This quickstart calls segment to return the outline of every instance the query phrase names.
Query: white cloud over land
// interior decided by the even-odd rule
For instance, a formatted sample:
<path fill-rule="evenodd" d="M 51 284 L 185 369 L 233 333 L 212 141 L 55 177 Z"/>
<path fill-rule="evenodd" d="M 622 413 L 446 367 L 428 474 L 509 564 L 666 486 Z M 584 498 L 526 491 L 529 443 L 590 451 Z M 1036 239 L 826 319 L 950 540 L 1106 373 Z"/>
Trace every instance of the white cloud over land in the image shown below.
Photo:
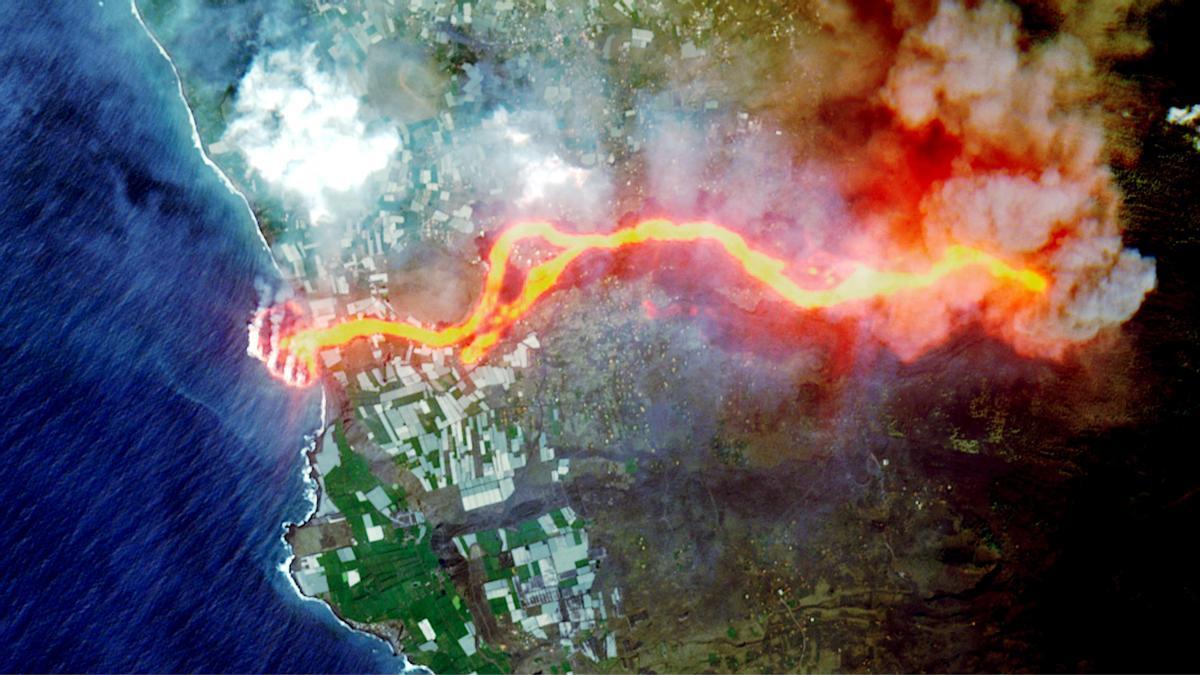
<path fill-rule="evenodd" d="M 240 150 L 251 168 L 276 189 L 306 205 L 311 220 L 317 223 L 330 217 L 331 196 L 358 190 L 373 174 L 384 169 L 401 144 L 395 128 L 369 125 L 359 99 L 345 79 L 321 70 L 314 44 L 301 48 L 287 49 L 259 55 L 240 83 L 234 114 L 221 141 Z"/>

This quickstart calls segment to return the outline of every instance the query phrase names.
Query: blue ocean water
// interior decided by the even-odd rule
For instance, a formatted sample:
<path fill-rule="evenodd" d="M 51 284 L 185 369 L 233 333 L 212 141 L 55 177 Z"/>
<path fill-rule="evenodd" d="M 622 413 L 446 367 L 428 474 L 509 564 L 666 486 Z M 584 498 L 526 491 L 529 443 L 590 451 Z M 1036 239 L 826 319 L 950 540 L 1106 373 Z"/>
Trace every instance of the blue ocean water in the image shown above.
<path fill-rule="evenodd" d="M 306 513 L 300 449 L 319 418 L 319 396 L 280 387 L 245 352 L 245 323 L 257 303 L 256 282 L 275 278 L 244 206 L 224 188 L 193 147 L 187 119 L 168 66 L 121 0 L 108 2 L 8 3 L 0 17 L 0 359 L 0 421 L 3 425 L 3 468 L 0 472 L 0 671 L 377 671 L 403 667 L 380 642 L 342 628 L 322 604 L 301 601 L 277 568 L 288 554 L 280 540 L 281 523 Z"/>

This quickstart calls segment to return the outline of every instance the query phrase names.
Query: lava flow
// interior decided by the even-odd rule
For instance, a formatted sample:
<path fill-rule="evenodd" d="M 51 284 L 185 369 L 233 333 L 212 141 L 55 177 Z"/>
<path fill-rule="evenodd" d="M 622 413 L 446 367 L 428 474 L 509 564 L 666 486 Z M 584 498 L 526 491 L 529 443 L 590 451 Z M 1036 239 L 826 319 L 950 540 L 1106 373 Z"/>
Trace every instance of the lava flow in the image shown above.
<path fill-rule="evenodd" d="M 850 273 L 825 288 L 805 288 L 786 274 L 786 263 L 752 247 L 743 237 L 733 231 L 711 222 L 676 223 L 655 218 L 609 233 L 572 234 L 545 222 L 520 222 L 503 231 L 488 254 L 488 271 L 480 299 L 464 321 L 436 330 L 405 322 L 370 317 L 342 319 L 327 327 L 296 327 L 298 308 L 291 304 L 262 311 L 250 327 L 250 352 L 266 363 L 274 376 L 293 386 L 305 386 L 313 382 L 317 374 L 317 354 L 321 349 L 342 345 L 358 338 L 379 335 L 400 338 L 435 347 L 463 344 L 460 358 L 465 365 L 478 362 L 510 326 L 526 314 L 539 299 L 554 287 L 570 263 L 591 250 L 612 250 L 647 242 L 713 243 L 720 247 L 748 277 L 755 279 L 790 304 L 801 309 L 828 308 L 845 303 L 889 296 L 899 292 L 929 287 L 957 271 L 970 267 L 980 268 L 999 280 L 1012 282 L 1031 293 L 1043 293 L 1049 282 L 1043 275 L 1031 269 L 1017 268 L 984 251 L 960 245 L 952 245 L 924 272 L 886 271 L 855 263 Z M 552 256 L 528 269 L 516 297 L 502 301 L 501 294 L 514 248 L 524 240 L 542 240 L 559 251 Z"/>

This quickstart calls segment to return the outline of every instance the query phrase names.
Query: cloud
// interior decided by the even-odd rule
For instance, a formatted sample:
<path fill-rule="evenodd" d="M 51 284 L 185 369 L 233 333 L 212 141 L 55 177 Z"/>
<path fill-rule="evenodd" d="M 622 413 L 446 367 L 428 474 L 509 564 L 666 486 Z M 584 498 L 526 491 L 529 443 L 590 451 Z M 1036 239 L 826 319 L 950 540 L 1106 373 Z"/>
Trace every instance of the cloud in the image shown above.
<path fill-rule="evenodd" d="M 281 193 L 304 204 L 313 223 L 332 218 L 338 195 L 359 191 L 374 174 L 384 169 L 401 145 L 396 129 L 381 123 L 372 123 L 346 78 L 321 70 L 314 43 L 304 47 L 284 49 L 260 54 L 240 83 L 233 116 L 221 141 L 238 148 L 252 169 Z"/>

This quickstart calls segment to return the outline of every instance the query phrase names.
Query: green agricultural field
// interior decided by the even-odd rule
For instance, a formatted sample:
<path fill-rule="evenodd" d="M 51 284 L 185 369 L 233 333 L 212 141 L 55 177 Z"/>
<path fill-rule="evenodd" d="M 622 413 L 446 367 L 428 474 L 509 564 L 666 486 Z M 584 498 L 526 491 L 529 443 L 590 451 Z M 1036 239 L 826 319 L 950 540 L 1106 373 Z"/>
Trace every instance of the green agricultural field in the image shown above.
<path fill-rule="evenodd" d="M 326 552 L 318 558 L 327 575 L 332 603 L 346 618 L 365 623 L 400 620 L 406 628 L 405 652 L 413 662 L 429 667 L 436 672 L 504 672 L 509 670 L 507 656 L 484 647 L 469 655 L 459 640 L 468 634 L 472 617 L 454 586 L 441 570 L 438 559 L 431 547 L 429 529 L 422 525 L 405 528 L 396 527 L 368 501 L 357 497 L 381 486 L 400 510 L 405 507 L 404 493 L 381 483 L 370 471 L 366 461 L 351 450 L 339 422 L 333 431 L 342 463 L 325 476 L 327 495 L 347 518 L 356 542 L 352 547 L 355 559 L 343 562 L 335 551 Z M 369 542 L 364 516 L 369 516 L 373 525 L 383 526 L 383 539 Z M 435 634 L 436 651 L 430 651 L 426 637 L 418 626 L 422 620 L 428 620 Z M 351 586 L 352 573 L 358 576 Z"/>

